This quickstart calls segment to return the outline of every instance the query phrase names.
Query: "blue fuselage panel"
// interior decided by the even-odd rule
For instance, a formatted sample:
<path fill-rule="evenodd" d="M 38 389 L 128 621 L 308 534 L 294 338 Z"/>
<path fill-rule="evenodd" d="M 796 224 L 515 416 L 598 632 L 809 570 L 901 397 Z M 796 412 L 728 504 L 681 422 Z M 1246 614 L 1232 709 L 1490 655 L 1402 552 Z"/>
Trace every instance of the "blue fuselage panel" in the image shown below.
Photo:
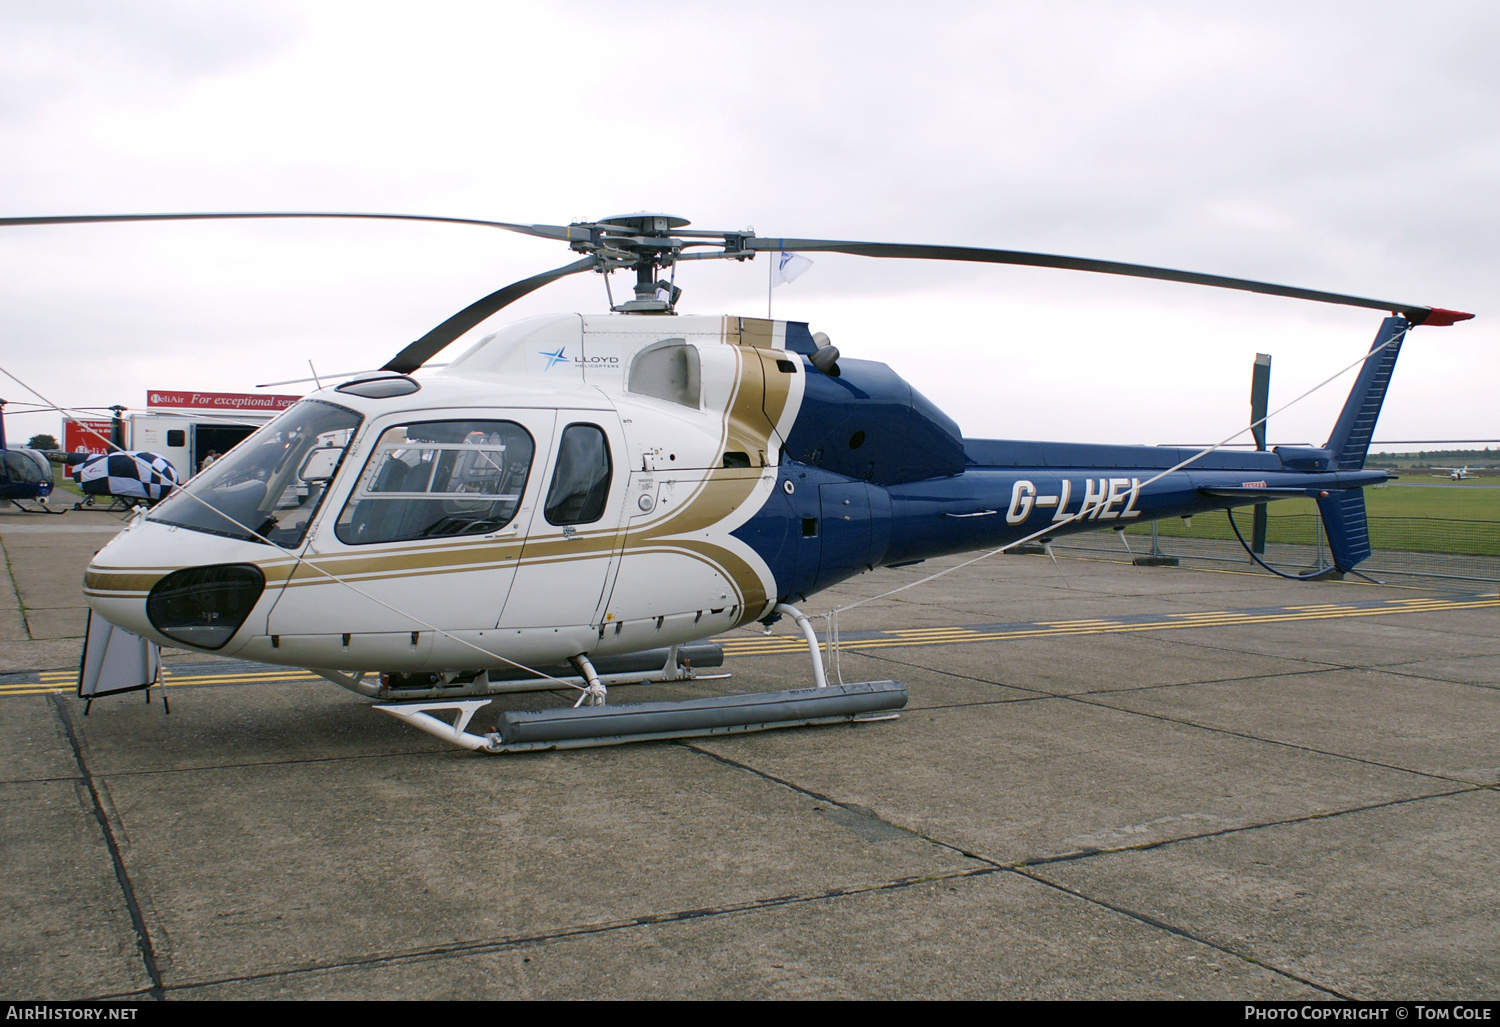
<path fill-rule="evenodd" d="M 1323 450 L 1296 450 L 1288 462 L 1275 452 L 1218 450 L 1171 471 L 1198 451 L 1184 448 L 962 439 L 956 425 L 882 363 L 840 360 L 841 376 L 831 379 L 804 362 L 808 394 L 788 435 L 773 499 L 735 533 L 764 559 L 775 575 L 780 600 L 799 599 L 873 567 L 1004 545 L 1031 537 L 1047 538 L 1263 502 L 1255 490 L 1344 490 L 1384 482 L 1382 471 L 1329 471 Z M 1244 494 L 1206 495 L 1204 489 L 1239 490 Z"/>

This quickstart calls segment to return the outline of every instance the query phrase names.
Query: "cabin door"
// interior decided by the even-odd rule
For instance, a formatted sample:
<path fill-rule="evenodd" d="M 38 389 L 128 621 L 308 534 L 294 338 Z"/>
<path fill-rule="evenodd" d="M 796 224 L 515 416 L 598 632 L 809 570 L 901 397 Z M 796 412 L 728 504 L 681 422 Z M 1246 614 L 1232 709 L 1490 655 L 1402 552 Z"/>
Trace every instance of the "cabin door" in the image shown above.
<path fill-rule="evenodd" d="M 558 412 L 551 448 L 551 464 L 543 469 L 541 499 L 531 518 L 516 574 L 497 627 L 519 629 L 598 627 L 603 603 L 617 567 L 622 506 L 629 479 L 625 444 L 618 417 L 613 411 L 562 411 Z"/>

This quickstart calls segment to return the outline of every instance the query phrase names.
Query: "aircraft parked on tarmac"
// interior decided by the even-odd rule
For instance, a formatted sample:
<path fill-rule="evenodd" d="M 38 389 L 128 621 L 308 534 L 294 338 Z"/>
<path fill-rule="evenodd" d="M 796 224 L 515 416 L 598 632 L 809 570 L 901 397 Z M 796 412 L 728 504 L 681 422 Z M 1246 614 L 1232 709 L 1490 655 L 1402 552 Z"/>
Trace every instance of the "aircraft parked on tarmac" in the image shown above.
<path fill-rule="evenodd" d="M 74 510 L 129 511 L 139 505 L 151 506 L 168 496 L 180 480 L 176 467 L 167 457 L 150 451 L 125 449 L 124 406 L 116 405 L 108 408 L 112 414 L 109 440 L 95 433 L 99 441 L 108 443 L 109 451 L 93 454 L 83 453 L 59 454 L 59 460 L 68 464 L 71 476 L 85 497 L 74 505 Z M 109 506 L 96 506 L 98 498 L 110 498 Z"/>
<path fill-rule="evenodd" d="M 317 390 L 129 525 L 88 566 L 84 592 L 98 617 L 160 644 L 303 668 L 386 704 L 379 708 L 464 747 L 490 753 L 883 717 L 906 701 L 897 682 L 827 685 L 813 628 L 793 604 L 867 569 L 1298 496 L 1317 501 L 1337 572 L 1349 572 L 1370 553 L 1362 489 L 1389 477 L 1363 464 L 1395 361 L 1411 327 L 1448 325 L 1473 316 L 1457 311 L 1116 262 L 990 249 L 761 237 L 747 231 L 689 231 L 683 218 L 641 213 L 564 227 L 413 217 L 492 227 L 567 243 L 580 260 L 496 290 L 403 349 L 378 371 Z M 803 323 L 743 317 L 677 315 L 676 264 L 695 259 L 747 260 L 759 253 L 831 252 L 873 257 L 1023 264 L 1183 282 L 1388 311 L 1325 446 L 1251 451 L 973 439 L 885 364 L 849 358 Z M 667 703 L 605 705 L 608 684 L 688 679 L 715 656 L 699 640 L 785 614 L 795 619 L 810 643 L 818 689 Z M 634 297 L 601 313 L 524 319 L 484 338 L 433 376 L 411 376 L 442 349 L 512 301 L 566 275 L 634 270 Z M 485 736 L 465 729 L 493 692 L 577 687 L 583 708 L 505 714 Z M 407 217 L 401 215 L 187 214 L 0 219 L 0 225 L 267 217 Z"/>
<path fill-rule="evenodd" d="M 7 404 L 5 400 L 0 400 L 0 503 L 7 502 L 26 512 L 62 512 L 46 509 L 53 489 L 52 467 L 44 454 L 30 448 L 11 448 L 7 446 L 4 422 L 4 408 Z M 41 505 L 41 511 L 26 507 L 26 502 L 34 502 Z"/>

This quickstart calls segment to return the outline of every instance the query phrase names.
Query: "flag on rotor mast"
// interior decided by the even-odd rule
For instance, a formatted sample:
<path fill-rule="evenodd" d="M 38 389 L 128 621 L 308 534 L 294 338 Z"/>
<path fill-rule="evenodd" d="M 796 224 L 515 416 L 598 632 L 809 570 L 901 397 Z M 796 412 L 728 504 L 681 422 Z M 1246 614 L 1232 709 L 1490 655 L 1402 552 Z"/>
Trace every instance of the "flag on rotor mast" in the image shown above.
<path fill-rule="evenodd" d="M 772 259 L 769 271 L 768 296 L 768 319 L 771 318 L 771 302 L 772 290 L 779 285 L 792 282 L 799 277 L 812 265 L 813 261 L 799 254 L 782 251 L 777 251 Z"/>

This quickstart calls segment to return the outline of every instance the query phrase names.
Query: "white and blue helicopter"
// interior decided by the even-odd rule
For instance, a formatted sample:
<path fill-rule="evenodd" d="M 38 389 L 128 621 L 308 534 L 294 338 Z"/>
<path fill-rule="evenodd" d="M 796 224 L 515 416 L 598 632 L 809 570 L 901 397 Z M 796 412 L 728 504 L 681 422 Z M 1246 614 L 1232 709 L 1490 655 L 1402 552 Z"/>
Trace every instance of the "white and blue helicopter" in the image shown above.
<path fill-rule="evenodd" d="M 494 753 L 887 717 L 907 699 L 898 682 L 826 683 L 815 631 L 794 604 L 860 572 L 939 556 L 1295 497 L 1313 497 L 1323 517 L 1336 572 L 1348 572 L 1370 554 L 1362 489 L 1389 477 L 1363 464 L 1393 367 L 1409 329 L 1471 318 L 1463 312 L 1132 264 L 995 249 L 761 237 L 749 231 L 691 231 L 683 218 L 641 213 L 561 226 L 378 214 L 217 213 L 0 219 L 0 226 L 91 222 L 304 217 L 391 218 L 488 226 L 564 243 L 580 259 L 490 293 L 403 349 L 382 367 L 307 396 L 132 523 L 93 558 L 84 589 L 96 617 L 156 644 L 304 668 L 382 703 L 379 708 L 466 748 Z M 1031 265 L 1173 281 L 1388 311 L 1326 445 L 1254 452 L 974 439 L 885 364 L 847 358 L 806 324 L 745 317 L 676 315 L 675 267 L 686 260 L 748 260 L 760 252 L 831 252 L 873 257 Z M 796 619 L 811 647 L 815 688 L 667 703 L 609 704 L 610 684 L 689 679 L 717 662 L 711 636 L 783 615 Z M 411 376 L 449 344 L 516 299 L 570 274 L 634 270 L 634 296 L 605 312 L 525 319 L 486 336 L 434 374 Z M 580 690 L 579 707 L 502 713 L 495 729 L 478 735 L 466 727 L 495 692 L 567 688 Z"/>

